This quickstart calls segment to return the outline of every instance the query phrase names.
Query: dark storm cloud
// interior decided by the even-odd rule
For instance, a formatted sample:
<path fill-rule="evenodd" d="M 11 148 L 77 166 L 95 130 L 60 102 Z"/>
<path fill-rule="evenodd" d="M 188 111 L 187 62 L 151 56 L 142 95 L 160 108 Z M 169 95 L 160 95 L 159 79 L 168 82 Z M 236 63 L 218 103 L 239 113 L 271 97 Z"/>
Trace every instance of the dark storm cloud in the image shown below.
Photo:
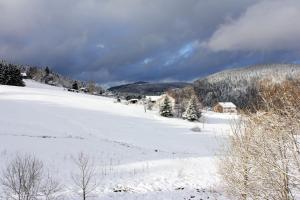
<path fill-rule="evenodd" d="M 299 17 L 298 6 L 293 10 L 293 5 L 299 5 L 296 1 L 291 0 L 283 7 L 279 1 L 239 0 L 107 0 L 0 0 L 0 57 L 13 62 L 50 66 L 60 72 L 73 77 L 83 79 L 94 79 L 101 83 L 144 80 L 156 81 L 167 80 L 191 80 L 195 78 L 227 67 L 236 66 L 258 62 L 268 62 L 280 58 L 285 61 L 292 61 L 298 54 L 294 52 L 296 44 L 285 40 L 284 33 L 299 37 L 296 17 Z M 253 26 L 257 21 L 259 28 L 273 21 L 262 14 L 268 10 L 268 16 L 273 16 L 272 10 L 280 20 L 282 16 L 287 20 L 295 18 L 289 25 L 285 25 L 286 32 L 282 31 L 278 34 L 274 34 L 281 24 L 269 29 L 257 31 Z M 270 51 L 274 40 L 280 40 L 277 45 L 283 47 L 275 52 L 267 52 L 261 53 L 260 45 Z M 286 51 L 294 51 L 287 55 Z M 265 38 L 271 38 L 265 43 Z M 268 37 L 271 33 L 275 37 Z M 293 43 L 294 47 L 290 48 Z"/>

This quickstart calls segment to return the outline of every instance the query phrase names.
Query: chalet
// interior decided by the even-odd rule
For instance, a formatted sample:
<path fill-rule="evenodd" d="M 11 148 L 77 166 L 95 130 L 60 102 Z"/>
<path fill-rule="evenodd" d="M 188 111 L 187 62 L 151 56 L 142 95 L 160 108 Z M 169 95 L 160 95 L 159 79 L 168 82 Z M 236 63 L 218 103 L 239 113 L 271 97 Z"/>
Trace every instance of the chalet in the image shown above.
<path fill-rule="evenodd" d="M 213 109 L 215 111 L 213 112 L 226 113 L 237 113 L 237 110 L 236 105 L 235 105 L 231 102 L 220 102 L 216 104 Z"/>
<path fill-rule="evenodd" d="M 26 72 L 22 72 L 21 75 L 22 78 L 24 79 L 28 79 L 29 78 Z"/>
<path fill-rule="evenodd" d="M 131 104 L 137 104 L 139 101 L 139 99 L 131 99 L 127 101 Z"/>
<path fill-rule="evenodd" d="M 116 96 L 113 92 L 109 91 L 106 91 L 102 93 L 103 96 L 110 97 L 115 97 Z"/>
<path fill-rule="evenodd" d="M 48 81 L 47 84 L 49 85 L 56 86 L 57 84 L 53 81 Z"/>
<path fill-rule="evenodd" d="M 79 91 L 81 92 L 88 93 L 89 90 L 87 88 L 83 87 L 79 88 Z"/>

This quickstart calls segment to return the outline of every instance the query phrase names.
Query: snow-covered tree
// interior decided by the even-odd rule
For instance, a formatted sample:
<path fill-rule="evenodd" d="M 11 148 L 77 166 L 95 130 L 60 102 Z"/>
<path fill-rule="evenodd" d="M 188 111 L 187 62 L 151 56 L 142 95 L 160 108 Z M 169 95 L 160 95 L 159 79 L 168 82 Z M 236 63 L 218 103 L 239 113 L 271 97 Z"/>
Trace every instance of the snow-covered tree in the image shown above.
<path fill-rule="evenodd" d="M 194 121 L 198 120 L 201 116 L 201 112 L 200 112 L 197 100 L 198 99 L 194 96 L 192 96 L 190 100 L 186 110 L 183 114 L 183 118 L 188 120 L 190 121 Z"/>
<path fill-rule="evenodd" d="M 268 79 L 269 82 L 276 82 L 274 83 L 282 82 L 286 80 L 299 80 L 300 72 L 300 65 L 290 64 L 265 64 L 261 65 L 257 65 L 249 67 L 223 71 L 200 79 L 194 82 L 193 86 L 197 96 L 201 98 L 201 103 L 205 106 L 212 107 L 218 102 L 233 102 L 238 108 L 243 109 L 251 109 L 252 112 L 256 112 L 257 107 L 264 103 L 260 99 L 258 88 L 260 84 L 261 80 Z"/>
<path fill-rule="evenodd" d="M 17 66 L 9 64 L 4 63 L 0 63 L 0 84 L 6 85 L 23 86 L 24 86 L 24 82 L 22 81 L 22 77 L 20 71 L 20 70 Z"/>
<path fill-rule="evenodd" d="M 164 99 L 163 103 L 160 108 L 160 115 L 166 117 L 172 117 L 173 115 L 172 108 L 170 100 L 168 96 L 167 95 Z"/>

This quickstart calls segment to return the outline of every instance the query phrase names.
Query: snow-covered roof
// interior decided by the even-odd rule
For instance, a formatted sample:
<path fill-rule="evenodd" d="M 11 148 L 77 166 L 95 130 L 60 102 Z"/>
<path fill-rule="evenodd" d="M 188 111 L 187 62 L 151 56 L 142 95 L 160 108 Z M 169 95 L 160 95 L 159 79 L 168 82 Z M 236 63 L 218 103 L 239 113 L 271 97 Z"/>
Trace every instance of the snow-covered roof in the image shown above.
<path fill-rule="evenodd" d="M 160 99 L 162 97 L 160 96 L 146 96 L 146 98 L 151 100 L 152 101 L 156 101 Z"/>
<path fill-rule="evenodd" d="M 218 104 L 222 106 L 224 108 L 236 108 L 236 105 L 231 102 L 219 102 Z"/>

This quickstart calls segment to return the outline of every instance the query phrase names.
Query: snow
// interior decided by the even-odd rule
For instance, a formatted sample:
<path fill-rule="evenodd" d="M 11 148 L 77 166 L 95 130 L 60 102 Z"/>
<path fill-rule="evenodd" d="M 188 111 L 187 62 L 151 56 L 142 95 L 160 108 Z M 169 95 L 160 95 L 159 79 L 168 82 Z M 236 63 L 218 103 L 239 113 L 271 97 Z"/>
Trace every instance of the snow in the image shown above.
<path fill-rule="evenodd" d="M 146 100 L 147 99 L 151 101 L 157 101 L 163 97 L 161 96 L 146 96 Z"/>
<path fill-rule="evenodd" d="M 56 90 L 63 90 L 63 88 L 61 87 L 57 87 L 41 83 L 35 81 L 33 80 L 27 79 L 23 81 L 26 83 L 26 87 L 29 88 L 43 89 Z M 2 87 L 4 87 L 3 85 Z"/>
<path fill-rule="evenodd" d="M 17 153 L 32 153 L 43 161 L 48 168 L 61 180 L 66 187 L 65 195 L 70 199 L 74 197 L 71 191 L 73 186 L 70 176 L 75 167 L 71 158 L 82 151 L 89 155 L 94 161 L 98 170 L 99 187 L 93 199 L 189 199 L 192 195 L 196 198 L 224 199 L 216 171 L 216 163 L 220 148 L 225 143 L 230 130 L 230 124 L 238 117 L 234 114 L 226 114 L 207 112 L 203 114 L 202 122 L 190 122 L 179 119 L 160 117 L 157 112 L 149 111 L 145 113 L 143 105 L 125 105 L 118 103 L 114 103 L 114 99 L 78 93 L 67 92 L 63 89 L 34 82 L 26 79 L 26 87 L 0 86 L 0 168 Z M 115 193 L 113 189 L 120 187 L 127 188 L 128 192 Z M 195 133 L 195 127 L 202 131 Z"/>
<path fill-rule="evenodd" d="M 236 104 L 235 106 L 232 102 L 219 102 L 218 104 L 224 108 L 236 108 Z"/>

